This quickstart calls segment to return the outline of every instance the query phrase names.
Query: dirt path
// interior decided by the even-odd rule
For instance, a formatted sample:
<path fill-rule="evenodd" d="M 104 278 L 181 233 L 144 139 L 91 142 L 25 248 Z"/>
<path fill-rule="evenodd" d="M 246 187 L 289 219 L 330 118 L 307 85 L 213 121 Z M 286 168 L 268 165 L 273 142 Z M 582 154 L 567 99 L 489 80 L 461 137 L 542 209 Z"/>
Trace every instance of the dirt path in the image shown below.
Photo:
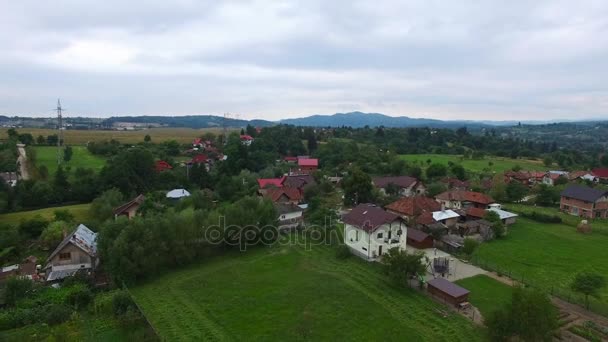
<path fill-rule="evenodd" d="M 26 180 L 30 179 L 27 164 L 27 157 L 26 153 L 25 146 L 24 144 L 17 144 L 17 148 L 18 150 L 19 156 L 17 160 L 19 164 L 20 170 L 21 179 Z"/>

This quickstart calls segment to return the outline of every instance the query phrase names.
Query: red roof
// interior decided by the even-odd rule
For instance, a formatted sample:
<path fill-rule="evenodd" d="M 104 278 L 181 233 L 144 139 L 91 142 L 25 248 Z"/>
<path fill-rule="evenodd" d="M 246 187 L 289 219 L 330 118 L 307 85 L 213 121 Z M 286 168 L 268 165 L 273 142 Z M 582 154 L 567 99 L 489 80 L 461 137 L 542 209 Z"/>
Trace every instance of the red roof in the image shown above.
<path fill-rule="evenodd" d="M 443 200 L 467 201 L 475 203 L 485 204 L 489 204 L 495 201 L 489 196 L 482 193 L 477 192 L 456 190 L 457 191 L 447 191 L 440 194 L 436 196 L 436 199 Z"/>
<path fill-rule="evenodd" d="M 253 140 L 253 137 L 249 135 L 240 135 L 240 139 L 243 140 Z"/>
<path fill-rule="evenodd" d="M 286 196 L 289 201 L 298 201 L 302 199 L 302 194 L 298 189 L 292 188 L 278 188 L 276 189 L 270 189 L 266 192 L 265 196 L 269 198 L 274 202 L 278 202 L 282 196 Z"/>
<path fill-rule="evenodd" d="M 484 218 L 486 214 L 486 212 L 484 209 L 478 208 L 470 208 L 466 209 L 466 215 L 469 216 L 480 218 Z"/>
<path fill-rule="evenodd" d="M 194 138 L 193 145 L 197 145 L 201 144 L 202 139 L 200 138 L 196 138 L 195 140 Z"/>
<path fill-rule="evenodd" d="M 261 189 L 271 186 L 279 188 L 282 187 L 282 184 L 285 178 L 286 177 L 281 177 L 283 178 L 277 178 L 261 179 L 257 179 L 258 184 Z"/>
<path fill-rule="evenodd" d="M 166 161 L 160 160 L 155 162 L 155 170 L 158 172 L 164 171 L 165 170 L 172 169 L 172 166 L 168 163 Z"/>
<path fill-rule="evenodd" d="M 428 211 L 427 211 L 423 213 L 417 218 L 416 219 L 416 223 L 419 224 L 425 225 L 429 225 L 436 222 L 434 218 L 433 217 L 432 212 Z"/>
<path fill-rule="evenodd" d="M 317 167 L 318 165 L 318 159 L 314 158 L 301 158 L 299 159 L 298 160 L 298 165 L 300 166 L 313 167 Z"/>
<path fill-rule="evenodd" d="M 296 157 L 291 156 L 288 156 L 284 157 L 284 160 L 287 161 L 294 161 L 294 162 L 298 160 L 298 158 Z"/>
<path fill-rule="evenodd" d="M 592 170 L 592 174 L 597 177 L 604 178 L 608 178 L 608 168 L 597 168 Z"/>
<path fill-rule="evenodd" d="M 438 202 L 431 198 L 420 196 L 414 196 L 416 197 L 402 198 L 386 206 L 386 209 L 408 216 L 415 216 L 419 215 L 425 211 L 429 211 L 431 212 L 441 210 L 441 206 Z"/>
<path fill-rule="evenodd" d="M 203 154 L 198 154 L 192 158 L 191 163 L 196 164 L 204 163 L 207 162 L 208 158 L 208 156 Z"/>

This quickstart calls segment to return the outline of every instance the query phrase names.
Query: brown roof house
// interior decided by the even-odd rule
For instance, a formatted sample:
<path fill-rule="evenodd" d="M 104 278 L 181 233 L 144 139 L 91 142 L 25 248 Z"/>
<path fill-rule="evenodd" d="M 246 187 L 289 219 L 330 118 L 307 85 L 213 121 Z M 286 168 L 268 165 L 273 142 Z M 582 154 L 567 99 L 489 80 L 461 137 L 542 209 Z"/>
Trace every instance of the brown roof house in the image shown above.
<path fill-rule="evenodd" d="M 129 220 L 136 216 L 137 211 L 143 203 L 145 199 L 144 195 L 140 194 L 139 196 L 128 202 L 116 208 L 113 213 L 116 219 L 119 216 L 126 216 Z"/>
<path fill-rule="evenodd" d="M 406 176 L 398 176 L 394 177 L 377 177 L 373 178 L 372 182 L 383 194 L 387 195 L 387 190 L 392 184 L 398 192 L 398 196 L 407 197 L 418 195 L 422 195 L 426 193 L 426 189 L 424 185 L 417 179 L 412 177 Z"/>
<path fill-rule="evenodd" d="M 436 201 L 434 199 L 422 196 L 401 198 L 394 202 L 389 204 L 385 207 L 387 211 L 397 214 L 404 218 L 408 224 L 412 225 L 416 224 L 419 217 L 425 213 L 430 213 L 441 210 L 441 205 Z"/>
<path fill-rule="evenodd" d="M 278 215 L 278 231 L 286 231 L 296 229 L 301 227 L 303 222 L 303 215 L 304 209 L 292 203 L 275 203 L 274 205 Z"/>
<path fill-rule="evenodd" d="M 342 218 L 345 225 L 344 232 L 344 241 L 354 254 L 366 260 L 373 261 L 379 259 L 388 249 L 396 247 L 406 250 L 407 229 L 406 225 L 398 215 L 386 211 L 372 204 L 360 204 Z"/>
<path fill-rule="evenodd" d="M 47 281 L 52 281 L 59 280 L 72 275 L 79 271 L 83 270 L 89 272 L 95 269 L 99 262 L 97 255 L 97 234 L 81 223 L 75 231 L 66 237 L 51 254 L 48 258 L 45 268 L 47 275 Z"/>
<path fill-rule="evenodd" d="M 438 202 L 442 205 L 442 208 L 453 209 L 466 209 L 472 207 L 486 209 L 490 203 L 494 203 L 494 200 L 489 196 L 479 192 L 455 190 L 456 191 L 447 191 L 440 194 L 435 197 Z"/>
<path fill-rule="evenodd" d="M 561 192 L 560 210 L 569 214 L 587 218 L 608 218 L 608 191 L 576 185 L 571 185 Z"/>

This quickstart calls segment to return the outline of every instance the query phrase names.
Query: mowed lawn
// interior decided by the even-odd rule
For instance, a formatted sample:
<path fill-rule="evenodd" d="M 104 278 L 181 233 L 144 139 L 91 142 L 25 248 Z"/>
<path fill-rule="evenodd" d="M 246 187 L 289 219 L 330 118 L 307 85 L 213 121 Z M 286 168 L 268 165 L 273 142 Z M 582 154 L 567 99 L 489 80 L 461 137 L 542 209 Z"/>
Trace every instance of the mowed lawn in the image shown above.
<path fill-rule="evenodd" d="M 19 224 L 23 220 L 27 220 L 39 215 L 46 219 L 52 219 L 56 210 L 67 210 L 74 215 L 76 223 L 77 222 L 85 221 L 89 219 L 89 210 L 90 204 L 79 204 L 73 205 L 47 208 L 35 210 L 10 213 L 4 214 L 0 214 L 0 222 L 15 226 Z"/>
<path fill-rule="evenodd" d="M 484 318 L 487 318 L 490 314 L 499 309 L 511 301 L 512 291 L 512 287 L 490 277 L 482 274 L 472 277 L 463 279 L 456 281 L 457 284 L 470 291 L 469 302 L 479 309 Z"/>
<path fill-rule="evenodd" d="M 448 164 L 450 162 L 461 164 L 466 170 L 478 173 L 482 172 L 486 169 L 500 173 L 511 169 L 517 165 L 526 170 L 536 170 L 543 171 L 548 169 L 541 162 L 532 160 L 520 159 L 514 159 L 498 157 L 486 157 L 483 159 L 478 160 L 468 159 L 463 159 L 461 155 L 427 154 L 407 154 L 400 157 L 409 162 L 418 162 L 423 166 L 427 166 L 427 160 L 431 160 L 432 163 Z M 489 164 L 491 161 L 492 165 Z"/>
<path fill-rule="evenodd" d="M 559 216 L 564 224 L 569 225 L 575 227 L 581 222 L 582 218 L 577 216 L 572 215 L 562 212 L 558 208 L 548 207 L 543 207 L 525 204 L 509 204 L 504 206 L 506 210 L 510 210 L 515 212 L 526 213 L 530 213 L 535 212 L 544 214 L 549 215 L 555 215 Z M 595 219 L 590 221 L 592 229 L 598 232 L 603 232 L 608 235 L 608 219 Z"/>
<path fill-rule="evenodd" d="M 595 232 L 587 235 L 576 232 L 576 228 L 563 224 L 547 224 L 524 219 L 520 217 L 517 223 L 510 227 L 508 237 L 483 244 L 474 252 L 474 257 L 491 268 L 498 268 L 504 274 L 513 273 L 512 277 L 518 279 L 524 276 L 524 281 L 549 291 L 553 286 L 562 292 L 568 291 L 575 274 L 580 271 L 588 269 L 604 275 L 608 275 L 608 235 Z M 601 293 L 600 301 L 608 304 L 608 288 L 604 288 Z"/>
<path fill-rule="evenodd" d="M 73 154 L 71 160 L 63 163 L 64 167 L 70 167 L 73 172 L 79 167 L 94 169 L 96 171 L 101 170 L 105 164 L 106 160 L 104 158 L 91 154 L 85 146 L 72 146 Z M 36 165 L 39 167 L 43 165 L 47 167 L 49 175 L 53 175 L 57 169 L 57 148 L 52 146 L 35 146 L 36 156 Z"/>
<path fill-rule="evenodd" d="M 375 265 L 355 259 L 337 260 L 333 249 L 326 247 L 314 247 L 309 251 L 297 246 L 276 246 L 222 256 L 203 264 L 193 266 L 167 274 L 153 281 L 131 289 L 134 298 L 163 340 L 255 340 L 274 341 L 311 340 L 474 341 L 483 339 L 482 331 L 457 313 L 444 318 L 437 309 L 442 306 L 414 290 L 398 288 L 392 285 Z"/>

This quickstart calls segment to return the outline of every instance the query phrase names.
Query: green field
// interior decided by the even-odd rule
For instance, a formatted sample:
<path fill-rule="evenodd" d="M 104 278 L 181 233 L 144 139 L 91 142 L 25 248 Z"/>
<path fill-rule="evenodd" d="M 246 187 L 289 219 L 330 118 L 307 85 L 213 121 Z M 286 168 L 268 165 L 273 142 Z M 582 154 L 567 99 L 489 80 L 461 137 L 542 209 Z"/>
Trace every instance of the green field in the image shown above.
<path fill-rule="evenodd" d="M 150 135 L 153 142 L 157 143 L 162 141 L 175 140 L 181 143 L 190 143 L 195 138 L 210 132 L 217 135 L 222 133 L 222 128 L 216 128 L 194 129 L 188 128 L 153 128 L 149 129 L 128 131 L 108 130 L 64 130 L 64 140 L 66 144 L 72 145 L 85 144 L 91 141 L 101 141 L 114 139 L 122 143 L 134 143 L 143 142 L 146 135 Z M 58 133 L 52 129 L 30 128 L 19 128 L 18 133 L 31 133 L 35 139 L 40 135 L 46 136 Z M 7 129 L 0 129 L 0 140 L 8 138 Z M 239 131 L 233 128 L 229 128 L 228 131 Z"/>
<path fill-rule="evenodd" d="M 512 289 L 511 287 L 485 275 L 481 274 L 476 276 L 459 280 L 455 282 L 470 291 L 469 302 L 479 309 L 482 315 L 486 317 L 493 312 L 499 309 L 504 305 L 510 302 L 512 293 Z"/>
<path fill-rule="evenodd" d="M 519 159 L 513 159 L 498 157 L 486 157 L 480 160 L 464 159 L 459 155 L 425 154 L 407 154 L 400 157 L 409 162 L 419 163 L 423 167 L 427 166 L 427 160 L 431 160 L 432 163 L 449 164 L 447 162 L 460 163 L 466 170 L 477 173 L 483 172 L 487 169 L 499 173 L 512 169 L 514 166 L 518 165 L 525 170 L 532 170 L 543 171 L 548 169 L 541 162 L 533 160 Z M 492 165 L 489 164 L 491 161 Z"/>
<path fill-rule="evenodd" d="M 23 220 L 32 218 L 37 215 L 39 215 L 47 219 L 52 219 L 54 214 L 54 210 L 69 210 L 74 216 L 76 222 L 81 222 L 90 219 L 88 209 L 89 211 L 90 204 L 79 204 L 75 205 L 56 207 L 46 208 L 37 210 L 25 211 L 4 214 L 0 214 L 0 222 L 9 224 L 14 226 L 19 224 Z"/>
<path fill-rule="evenodd" d="M 582 218 L 572 215 L 561 212 L 557 208 L 549 207 L 543 207 L 531 205 L 523 204 L 507 204 L 505 206 L 506 210 L 510 210 L 515 212 L 526 213 L 530 213 L 534 211 L 540 213 L 548 215 L 555 215 L 559 216 L 564 224 L 569 225 L 573 227 L 577 227 L 580 222 L 581 222 Z M 590 223 L 593 229 L 598 232 L 603 232 L 604 234 L 608 234 L 608 220 L 604 219 L 595 219 Z"/>
<path fill-rule="evenodd" d="M 323 340 L 474 341 L 483 339 L 482 331 L 456 313 L 444 318 L 440 312 L 441 305 L 415 291 L 394 287 L 375 265 L 353 258 L 342 261 L 335 258 L 334 250 L 327 247 L 314 247 L 309 251 L 296 245 L 269 248 L 261 248 L 241 254 L 226 255 L 208 262 L 170 273 L 131 290 L 136 300 L 163 340 L 177 340 Z"/>
<path fill-rule="evenodd" d="M 101 170 L 105 164 L 105 159 L 90 153 L 85 146 L 72 146 L 73 152 L 71 160 L 63 163 L 64 167 L 70 167 L 73 172 L 79 167 L 94 169 L 96 171 Z M 34 148 L 36 152 L 36 166 L 46 166 L 49 172 L 49 175 L 53 175 L 57 169 L 57 148 L 52 146 L 36 146 Z"/>
<path fill-rule="evenodd" d="M 548 291 L 557 290 L 564 294 L 569 293 L 569 287 L 576 273 L 585 269 L 589 269 L 604 275 L 608 274 L 608 267 L 606 249 L 608 245 L 608 236 L 604 234 L 594 233 L 588 235 L 577 233 L 576 228 L 563 224 L 553 224 L 539 223 L 519 217 L 517 223 L 509 227 L 509 235 L 503 239 L 482 244 L 475 252 L 473 261 L 486 268 L 495 269 L 520 281 L 523 276 L 525 282 Z M 600 303 L 608 304 L 608 287 L 601 292 Z"/>

